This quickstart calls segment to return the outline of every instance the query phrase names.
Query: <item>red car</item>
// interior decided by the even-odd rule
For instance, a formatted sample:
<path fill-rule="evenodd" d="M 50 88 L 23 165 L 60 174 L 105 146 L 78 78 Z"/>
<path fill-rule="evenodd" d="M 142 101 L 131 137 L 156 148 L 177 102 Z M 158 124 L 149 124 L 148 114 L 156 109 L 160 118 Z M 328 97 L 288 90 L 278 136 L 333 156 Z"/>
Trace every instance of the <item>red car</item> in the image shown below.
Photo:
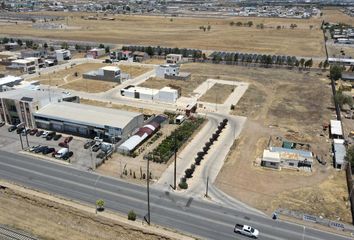
<path fill-rule="evenodd" d="M 61 142 L 57 145 L 64 148 L 68 148 L 68 144 L 64 141 L 65 142 Z"/>
<path fill-rule="evenodd" d="M 72 141 L 73 137 L 72 136 L 68 136 L 70 137 L 66 137 L 64 140 L 64 143 L 68 143 Z"/>

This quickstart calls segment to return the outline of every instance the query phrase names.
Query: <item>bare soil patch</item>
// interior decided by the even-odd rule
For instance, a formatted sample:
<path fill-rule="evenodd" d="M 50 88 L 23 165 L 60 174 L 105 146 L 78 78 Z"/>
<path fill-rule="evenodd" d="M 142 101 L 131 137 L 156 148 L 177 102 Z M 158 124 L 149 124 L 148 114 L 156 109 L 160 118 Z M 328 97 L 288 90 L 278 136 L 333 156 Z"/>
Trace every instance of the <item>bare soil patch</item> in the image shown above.
<path fill-rule="evenodd" d="M 107 91 L 120 84 L 117 83 L 105 81 L 86 79 L 77 79 L 79 80 L 71 81 L 68 83 L 61 86 L 61 88 L 69 89 L 78 91 L 82 91 L 90 93 L 98 93 Z"/>
<path fill-rule="evenodd" d="M 320 28 L 321 18 L 299 19 L 238 17 L 221 19 L 209 18 L 196 18 L 174 17 L 170 22 L 170 18 L 153 16 L 138 16 L 118 15 L 114 16 L 116 21 L 92 20 L 85 20 L 81 18 L 82 13 L 63 13 L 62 15 L 70 16 L 67 21 L 58 21 L 57 23 L 67 24 L 69 28 L 64 31 L 54 31 L 43 29 L 36 29 L 32 28 L 31 24 L 18 24 L 15 28 L 6 25 L 2 27 L 2 33 L 14 36 L 18 36 L 23 35 L 37 37 L 45 37 L 53 39 L 65 39 L 87 41 L 108 42 L 122 44 L 149 45 L 174 47 L 195 48 L 210 50 L 222 50 L 246 52 L 254 52 L 285 55 L 308 56 L 324 56 L 323 37 Z M 253 27 L 238 27 L 229 25 L 232 21 L 237 22 L 239 21 L 244 22 L 253 21 Z M 211 30 L 205 32 L 199 29 L 200 26 L 207 26 L 211 25 Z M 257 29 L 256 24 L 264 23 L 265 29 Z M 297 28 L 293 30 L 289 28 L 290 24 L 298 24 Z M 276 26 L 284 26 L 284 29 L 277 30 Z M 315 26 L 310 30 L 310 25 Z"/>
<path fill-rule="evenodd" d="M 235 88 L 234 86 L 230 85 L 216 83 L 204 94 L 198 99 L 200 101 L 214 103 L 221 104 L 225 102 L 225 101 L 234 90 Z"/>
<path fill-rule="evenodd" d="M 104 240 L 123 239 L 129 240 L 142 239 L 150 240 L 155 239 L 171 239 L 158 234 L 150 233 L 131 227 L 117 221 L 112 220 L 97 216 L 93 213 L 88 213 L 84 211 L 48 200 L 31 195 L 9 189 L 5 190 L 0 190 L 1 195 L 0 202 L 0 223 L 28 232 L 44 240 L 49 239 L 86 240 L 91 240 L 100 239 Z"/>
<path fill-rule="evenodd" d="M 344 13 L 338 8 L 326 8 L 322 10 L 323 14 L 322 18 L 323 18 L 325 22 L 336 23 L 344 23 L 352 25 L 354 25 L 354 18 Z"/>
<path fill-rule="evenodd" d="M 124 73 L 129 74 L 131 78 L 134 78 L 143 74 L 153 69 L 149 67 L 136 66 L 128 65 L 124 65 L 122 64 L 118 66 L 120 67 L 122 73 Z"/>

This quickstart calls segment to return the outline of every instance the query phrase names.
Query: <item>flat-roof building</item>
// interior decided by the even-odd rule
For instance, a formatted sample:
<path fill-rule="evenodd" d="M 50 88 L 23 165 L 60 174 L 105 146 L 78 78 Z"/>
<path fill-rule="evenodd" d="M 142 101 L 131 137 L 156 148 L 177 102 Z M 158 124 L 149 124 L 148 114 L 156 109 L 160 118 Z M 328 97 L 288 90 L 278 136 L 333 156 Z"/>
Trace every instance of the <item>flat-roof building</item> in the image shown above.
<path fill-rule="evenodd" d="M 345 167 L 345 161 L 346 149 L 344 143 L 344 139 L 333 139 L 333 144 L 334 162 L 334 167 L 337 169 L 344 169 Z"/>
<path fill-rule="evenodd" d="M 83 78 L 97 80 L 108 81 L 121 83 L 121 72 L 119 67 L 115 66 L 106 66 L 97 70 L 88 72 L 83 74 Z"/>
<path fill-rule="evenodd" d="M 334 138 L 343 138 L 343 133 L 342 128 L 341 121 L 337 120 L 330 120 L 330 133 L 333 139 Z"/>
<path fill-rule="evenodd" d="M 163 102 L 173 103 L 177 101 L 179 94 L 178 90 L 174 89 L 170 87 L 165 87 L 159 90 L 150 88 L 140 87 L 130 85 L 130 86 L 127 87 L 121 90 L 121 95 L 127 97 L 145 100 L 155 100 Z"/>
<path fill-rule="evenodd" d="M 23 82 L 23 78 L 21 77 L 13 76 L 10 75 L 0 78 L 0 92 L 2 92 L 4 87 L 14 87 L 12 86 L 19 84 L 22 80 Z"/>
<path fill-rule="evenodd" d="M 37 127 L 62 132 L 88 137 L 93 137 L 97 136 L 109 141 L 113 138 L 126 138 L 135 129 L 139 127 L 143 124 L 144 120 L 143 114 L 139 113 L 125 111 L 114 109 L 69 102 L 61 102 L 59 103 L 51 103 L 37 111 L 34 116 Z"/>
<path fill-rule="evenodd" d="M 0 119 L 8 124 L 14 124 L 25 123 L 26 127 L 32 128 L 36 127 L 34 122 L 33 113 L 51 102 L 57 102 L 62 100 L 62 94 L 58 92 L 51 91 L 45 90 L 31 90 L 23 88 L 0 92 Z"/>

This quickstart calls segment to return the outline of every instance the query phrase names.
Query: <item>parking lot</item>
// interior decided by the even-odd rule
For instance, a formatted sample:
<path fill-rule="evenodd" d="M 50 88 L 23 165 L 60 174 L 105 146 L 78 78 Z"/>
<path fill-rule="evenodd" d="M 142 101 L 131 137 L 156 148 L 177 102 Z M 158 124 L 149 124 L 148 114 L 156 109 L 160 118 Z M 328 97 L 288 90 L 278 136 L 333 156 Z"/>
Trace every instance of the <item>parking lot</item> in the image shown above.
<path fill-rule="evenodd" d="M 73 138 L 68 144 L 69 151 L 73 151 L 73 155 L 68 160 L 58 159 L 52 157 L 52 153 L 46 154 L 30 152 L 29 149 L 34 146 L 40 145 L 43 146 L 47 146 L 50 148 L 55 148 L 55 152 L 62 148 L 57 144 L 64 142 L 65 138 L 71 135 L 56 133 L 62 135 L 61 139 L 55 140 L 46 140 L 46 138 L 39 136 L 27 134 L 28 144 L 25 136 L 21 136 L 23 144 L 23 151 L 21 146 L 20 135 L 16 133 L 16 130 L 11 132 L 8 131 L 9 125 L 5 125 L 0 128 L 0 149 L 6 151 L 16 153 L 20 152 L 24 154 L 29 154 L 33 156 L 37 156 L 38 158 L 52 160 L 59 162 L 66 162 L 74 165 L 78 167 L 83 169 L 87 169 L 93 166 L 93 162 L 100 160 L 96 157 L 102 150 L 98 150 L 97 152 L 91 151 L 91 148 L 84 149 L 84 145 L 88 140 L 88 139 L 75 136 Z"/>

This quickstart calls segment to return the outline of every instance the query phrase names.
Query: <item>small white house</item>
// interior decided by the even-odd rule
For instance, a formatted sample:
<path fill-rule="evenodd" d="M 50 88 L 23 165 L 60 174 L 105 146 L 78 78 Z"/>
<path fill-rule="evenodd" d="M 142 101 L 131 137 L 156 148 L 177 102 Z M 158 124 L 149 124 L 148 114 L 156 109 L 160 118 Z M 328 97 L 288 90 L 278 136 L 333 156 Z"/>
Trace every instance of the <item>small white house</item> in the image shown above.
<path fill-rule="evenodd" d="M 156 73 L 156 77 L 161 78 L 165 78 L 166 75 L 171 76 L 178 76 L 179 74 L 180 67 L 178 65 L 174 64 L 164 64 L 166 65 L 161 65 L 157 68 Z"/>
<path fill-rule="evenodd" d="M 169 87 L 165 87 L 159 90 L 159 98 L 158 96 L 159 101 L 165 102 L 174 103 L 176 102 L 179 96 L 178 91 L 178 90 Z"/>
<path fill-rule="evenodd" d="M 36 66 L 36 62 L 35 60 L 23 59 L 12 60 L 10 67 L 9 65 L 8 68 L 13 69 L 18 69 L 24 72 L 28 72 L 35 71 Z"/>
<path fill-rule="evenodd" d="M 166 57 L 166 63 L 169 64 L 176 64 L 182 62 L 183 58 L 184 57 L 180 54 L 168 54 Z"/>
<path fill-rule="evenodd" d="M 62 61 L 71 59 L 71 54 L 70 50 L 62 49 L 58 49 L 60 50 L 55 50 L 55 54 L 57 61 Z"/>

